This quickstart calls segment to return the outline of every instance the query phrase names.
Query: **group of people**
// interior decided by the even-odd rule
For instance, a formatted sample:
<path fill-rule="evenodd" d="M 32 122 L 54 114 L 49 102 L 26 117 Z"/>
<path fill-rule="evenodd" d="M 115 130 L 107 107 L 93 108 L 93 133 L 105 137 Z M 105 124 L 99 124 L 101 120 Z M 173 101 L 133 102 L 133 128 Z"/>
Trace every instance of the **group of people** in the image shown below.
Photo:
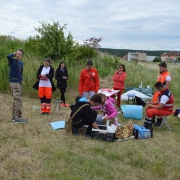
<path fill-rule="evenodd" d="M 69 107 L 69 104 L 66 103 L 65 94 L 67 86 L 68 72 L 65 63 L 61 62 L 55 72 L 52 66 L 49 58 L 44 58 L 44 64 L 40 66 L 37 72 L 37 80 L 33 86 L 34 89 L 38 90 L 38 96 L 40 100 L 40 107 L 42 115 L 49 115 L 51 110 L 51 104 L 52 92 L 56 90 L 57 87 L 60 91 L 60 100 L 62 101 L 61 106 Z M 16 52 L 8 55 L 7 58 L 9 62 L 10 70 L 9 75 L 10 87 L 13 93 L 14 100 L 12 110 L 12 121 L 15 121 L 15 123 L 26 122 L 27 120 L 22 118 L 22 103 L 21 98 L 23 75 L 23 64 L 22 59 L 24 52 L 22 49 L 18 49 Z M 98 92 L 99 88 L 99 78 L 97 69 L 93 67 L 93 63 L 90 59 L 87 63 L 87 67 L 82 70 L 80 74 L 79 83 L 79 95 L 80 95 L 86 98 L 90 98 Z M 122 92 L 124 88 L 124 84 L 126 76 L 125 69 L 123 64 L 119 66 L 118 71 L 114 74 L 113 78 L 114 84 L 113 88 L 121 91 L 117 95 L 117 107 L 120 108 L 120 97 Z M 54 75 L 57 82 L 56 87 L 53 82 L 53 81 Z"/>
<path fill-rule="evenodd" d="M 113 89 L 121 92 L 117 93 L 116 102 L 113 97 L 108 97 L 101 93 L 98 93 L 99 87 L 99 78 L 97 69 L 93 67 L 93 63 L 90 59 L 87 63 L 87 67 L 82 70 L 80 74 L 79 83 L 79 94 L 75 100 L 75 104 L 70 106 L 71 110 L 72 110 L 70 116 L 72 116 L 82 105 L 87 104 L 79 111 L 78 111 L 73 119 L 73 125 L 72 129 L 74 134 L 78 134 L 78 129 L 84 125 L 89 125 L 86 133 L 87 137 L 91 132 L 92 128 L 93 127 L 97 129 L 99 128 L 97 124 L 103 124 L 103 120 L 111 120 L 114 125 L 118 126 L 117 114 L 120 107 L 121 94 L 122 94 L 125 87 L 125 81 L 126 77 L 125 66 L 122 64 L 118 66 L 118 69 L 113 76 Z M 38 90 L 38 94 L 41 104 L 41 115 L 50 115 L 51 105 L 52 92 L 56 90 L 57 87 L 60 90 L 62 103 L 61 106 L 69 106 L 66 102 L 65 96 L 66 88 L 67 88 L 68 72 L 65 63 L 61 62 L 58 67 L 54 73 L 54 68 L 50 64 L 50 59 L 46 58 L 43 65 L 40 66 L 37 72 L 37 81 L 32 87 Z M 153 123 L 157 126 L 161 125 L 162 121 L 162 116 L 169 115 L 172 113 L 174 101 L 174 98 L 172 94 L 169 89 L 171 80 L 171 77 L 167 69 L 167 65 L 165 62 L 161 62 L 159 65 L 160 72 L 158 77 L 157 82 L 154 86 L 158 91 L 155 93 L 152 101 L 148 103 L 148 107 L 146 109 L 146 114 L 144 124 L 145 127 L 151 128 Z M 14 99 L 12 109 L 12 120 L 16 123 L 26 122 L 27 120 L 22 118 L 22 104 L 21 97 L 23 76 L 23 63 L 21 59 L 24 53 L 23 49 L 18 49 L 16 52 L 8 55 L 7 58 L 9 62 L 10 69 L 9 76 L 10 87 L 13 93 Z M 97 115 L 96 110 L 102 109 L 104 117 Z M 56 87 L 53 82 L 54 74 L 57 81 Z M 157 122 L 155 123 L 155 117 L 157 117 Z"/>
<path fill-rule="evenodd" d="M 148 107 L 146 109 L 146 114 L 144 124 L 144 126 L 148 128 L 152 128 L 152 124 L 154 124 L 154 126 L 160 126 L 162 122 L 163 116 L 167 116 L 172 114 L 173 110 L 174 102 L 174 97 L 170 90 L 169 90 L 172 78 L 167 68 L 167 64 L 165 62 L 161 62 L 159 65 L 159 69 L 160 71 L 158 76 L 157 81 L 154 86 L 156 89 L 156 91 L 151 102 L 148 103 Z M 157 122 L 155 122 L 156 116 L 157 118 Z"/>

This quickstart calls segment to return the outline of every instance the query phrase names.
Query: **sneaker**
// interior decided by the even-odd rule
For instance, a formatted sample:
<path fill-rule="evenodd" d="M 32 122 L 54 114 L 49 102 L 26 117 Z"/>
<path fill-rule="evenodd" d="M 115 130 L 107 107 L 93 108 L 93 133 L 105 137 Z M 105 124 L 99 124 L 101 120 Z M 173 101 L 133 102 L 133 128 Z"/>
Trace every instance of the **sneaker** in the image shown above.
<path fill-rule="evenodd" d="M 153 125 L 156 126 L 160 126 L 162 123 L 162 119 L 157 118 L 157 122 Z"/>
<path fill-rule="evenodd" d="M 163 123 L 161 122 L 157 122 L 153 125 L 155 126 L 159 126 Z"/>
<path fill-rule="evenodd" d="M 70 105 L 65 103 L 64 106 L 65 107 L 69 107 Z"/>
<path fill-rule="evenodd" d="M 72 127 L 72 134 L 77 135 L 78 135 L 78 129 L 74 127 Z"/>
<path fill-rule="evenodd" d="M 60 106 L 63 107 L 66 105 L 63 103 L 61 103 Z"/>
<path fill-rule="evenodd" d="M 15 117 L 12 117 L 11 121 L 14 122 L 15 121 Z"/>
<path fill-rule="evenodd" d="M 46 112 L 42 112 L 41 115 L 46 115 Z"/>
<path fill-rule="evenodd" d="M 27 122 L 27 119 L 19 119 L 21 120 L 16 120 L 13 122 L 18 123 L 23 123 Z"/>
<path fill-rule="evenodd" d="M 90 134 L 86 132 L 85 135 L 85 137 L 91 137 L 91 134 Z"/>

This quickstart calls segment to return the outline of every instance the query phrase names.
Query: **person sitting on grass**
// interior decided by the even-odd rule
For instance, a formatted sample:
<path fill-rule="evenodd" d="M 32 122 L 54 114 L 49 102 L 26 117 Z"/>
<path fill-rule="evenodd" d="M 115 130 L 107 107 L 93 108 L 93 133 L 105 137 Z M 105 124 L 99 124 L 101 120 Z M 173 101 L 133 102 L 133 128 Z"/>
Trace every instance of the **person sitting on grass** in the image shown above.
<path fill-rule="evenodd" d="M 154 116 L 158 116 L 159 120 L 160 118 L 162 123 L 162 116 L 166 116 L 172 114 L 174 102 L 174 98 L 172 93 L 168 90 L 166 86 L 162 85 L 164 84 L 160 82 L 158 82 L 153 86 L 157 89 L 156 90 L 160 92 L 158 99 L 158 101 L 154 102 L 149 102 L 146 110 L 146 114 L 144 124 L 145 127 L 150 128 L 152 127 L 152 120 Z"/>
<path fill-rule="evenodd" d="M 71 110 L 70 117 L 72 117 L 75 112 L 81 107 L 83 108 L 81 109 L 80 109 L 74 117 L 73 119 L 72 132 L 74 134 L 78 135 L 78 129 L 84 126 L 84 125 L 88 125 L 87 132 L 86 130 L 85 136 L 88 137 L 90 136 L 92 132 L 92 128 L 99 129 L 99 128 L 96 123 L 97 112 L 92 110 L 92 109 L 89 102 L 86 98 L 79 95 L 79 96 L 76 97 L 75 104 L 70 106 Z M 100 98 L 96 98 L 94 102 L 98 104 L 101 104 L 102 102 L 101 98 L 99 97 Z"/>
<path fill-rule="evenodd" d="M 115 126 L 118 126 L 118 122 L 117 117 L 118 112 L 115 107 L 112 99 L 114 98 L 107 97 L 105 94 L 99 93 L 94 95 L 90 98 L 91 105 L 93 106 L 92 109 L 95 110 L 101 110 L 103 111 L 104 119 L 103 116 L 98 116 L 96 120 L 96 123 L 99 124 L 103 124 L 103 120 L 105 121 L 107 120 L 111 120 L 112 124 L 113 122 Z M 100 105 L 95 103 L 96 99 L 97 99 L 100 98 L 102 99 L 102 104 Z"/>

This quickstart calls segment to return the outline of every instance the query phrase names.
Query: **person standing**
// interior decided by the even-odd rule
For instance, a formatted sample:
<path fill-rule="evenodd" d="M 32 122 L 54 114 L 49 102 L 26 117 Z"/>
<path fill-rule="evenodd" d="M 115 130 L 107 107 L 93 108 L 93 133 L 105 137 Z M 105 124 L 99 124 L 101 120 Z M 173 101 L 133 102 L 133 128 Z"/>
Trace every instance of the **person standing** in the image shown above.
<path fill-rule="evenodd" d="M 23 63 L 21 59 L 24 53 L 23 49 L 18 49 L 16 52 L 11 54 L 7 55 L 7 60 L 8 58 L 10 70 L 9 75 L 10 88 L 12 91 L 14 99 L 13 101 L 12 110 L 12 121 L 16 123 L 21 123 L 28 122 L 26 121 L 28 120 L 20 118 L 22 117 L 22 101 L 21 97 L 22 91 L 22 86 L 23 76 L 22 78 L 23 72 Z"/>
<path fill-rule="evenodd" d="M 44 61 L 44 65 L 41 65 L 38 70 L 37 74 L 37 78 L 38 80 L 33 86 L 34 89 L 38 90 L 38 95 L 40 99 L 41 105 L 41 114 L 43 115 L 47 114 L 48 116 L 50 113 L 51 105 L 52 91 L 55 91 L 56 89 L 56 88 L 52 80 L 54 76 L 54 69 L 50 64 L 50 59 L 48 58 L 47 57 Z"/>
<path fill-rule="evenodd" d="M 166 62 L 161 62 L 159 65 L 159 70 L 160 70 L 157 80 L 157 82 L 161 82 L 162 84 L 166 86 L 167 90 L 168 89 L 170 88 L 171 80 L 172 79 L 170 74 L 168 70 L 167 71 L 167 66 Z M 160 117 L 157 118 L 157 122 L 155 124 L 155 117 L 154 117 L 152 122 L 154 123 L 154 126 L 160 126 L 162 122 L 162 118 Z M 161 92 L 156 91 L 153 97 L 153 98 L 152 102 L 156 102 L 160 93 Z"/>
<path fill-rule="evenodd" d="M 64 62 L 61 62 L 59 65 L 59 66 L 56 71 L 55 76 L 56 81 L 57 79 L 57 88 L 59 88 L 61 95 L 61 99 L 63 103 L 61 103 L 61 106 L 69 107 L 68 103 L 67 105 L 65 99 L 65 94 L 67 86 L 68 74 L 68 72 L 66 66 Z"/>
<path fill-rule="evenodd" d="M 125 68 L 124 64 L 120 64 L 117 71 L 115 73 L 112 79 L 113 79 L 114 84 L 113 85 L 113 89 L 115 90 L 119 90 L 121 91 L 117 93 L 117 100 L 116 104 L 117 108 L 120 108 L 121 95 L 123 92 L 125 87 L 125 83 L 126 75 Z"/>
<path fill-rule="evenodd" d="M 83 97 L 88 98 L 88 94 L 90 99 L 94 94 L 98 92 L 99 86 L 99 78 L 97 69 L 93 68 L 93 62 L 90 60 L 88 60 L 87 63 L 87 68 L 85 68 L 81 71 L 80 75 L 79 84 L 79 94 L 85 96 Z"/>

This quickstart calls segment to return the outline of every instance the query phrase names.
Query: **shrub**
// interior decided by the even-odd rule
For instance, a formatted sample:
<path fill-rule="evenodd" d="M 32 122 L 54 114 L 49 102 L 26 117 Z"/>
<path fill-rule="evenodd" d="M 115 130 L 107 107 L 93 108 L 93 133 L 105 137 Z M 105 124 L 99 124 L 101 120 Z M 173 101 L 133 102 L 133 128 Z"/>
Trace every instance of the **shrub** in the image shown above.
<path fill-rule="evenodd" d="M 155 57 L 153 60 L 153 62 L 161 62 L 162 61 L 160 57 Z"/>

